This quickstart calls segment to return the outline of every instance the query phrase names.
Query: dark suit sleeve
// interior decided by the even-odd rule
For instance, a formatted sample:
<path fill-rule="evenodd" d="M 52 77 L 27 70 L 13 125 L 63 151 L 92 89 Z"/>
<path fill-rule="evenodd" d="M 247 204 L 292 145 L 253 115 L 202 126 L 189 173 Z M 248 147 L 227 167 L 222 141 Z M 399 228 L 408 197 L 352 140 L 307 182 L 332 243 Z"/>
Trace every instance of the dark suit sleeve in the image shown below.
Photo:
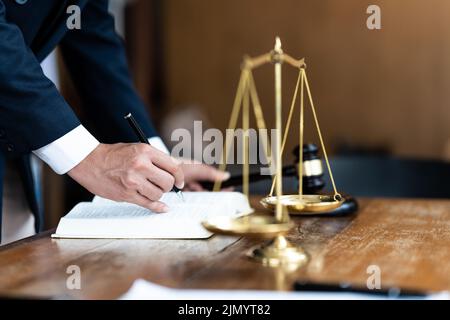
<path fill-rule="evenodd" d="M 156 132 L 146 111 L 145 106 L 135 90 L 128 68 L 123 42 L 115 31 L 114 18 L 108 13 L 108 0 L 90 0 L 81 12 L 81 30 L 69 30 L 61 44 L 63 57 L 83 102 L 84 111 L 87 116 L 86 122 L 89 128 L 101 142 L 111 143 L 136 141 L 136 138 L 124 118 L 127 113 L 131 112 L 142 127 L 145 134 L 149 137 L 155 136 Z"/>
<path fill-rule="evenodd" d="M 52 142 L 76 127 L 80 124 L 76 116 L 49 79 L 45 77 L 39 63 L 33 53 L 25 43 L 21 30 L 14 24 L 8 22 L 6 18 L 5 6 L 2 0 L 0 0 L 0 150 L 11 153 L 28 153 Z"/>

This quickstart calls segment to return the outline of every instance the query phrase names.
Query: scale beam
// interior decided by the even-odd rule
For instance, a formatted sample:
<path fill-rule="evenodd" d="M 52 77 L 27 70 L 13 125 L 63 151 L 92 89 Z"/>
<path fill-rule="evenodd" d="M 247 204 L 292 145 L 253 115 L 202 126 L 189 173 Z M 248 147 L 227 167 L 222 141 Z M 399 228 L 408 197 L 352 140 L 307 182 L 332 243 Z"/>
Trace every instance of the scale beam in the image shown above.
<path fill-rule="evenodd" d="M 305 58 L 300 59 L 296 59 L 289 55 L 284 53 L 278 54 L 274 51 L 259 56 L 253 57 L 245 56 L 242 65 L 242 69 L 252 70 L 257 68 L 265 64 L 279 62 L 284 62 L 296 68 L 306 68 Z"/>

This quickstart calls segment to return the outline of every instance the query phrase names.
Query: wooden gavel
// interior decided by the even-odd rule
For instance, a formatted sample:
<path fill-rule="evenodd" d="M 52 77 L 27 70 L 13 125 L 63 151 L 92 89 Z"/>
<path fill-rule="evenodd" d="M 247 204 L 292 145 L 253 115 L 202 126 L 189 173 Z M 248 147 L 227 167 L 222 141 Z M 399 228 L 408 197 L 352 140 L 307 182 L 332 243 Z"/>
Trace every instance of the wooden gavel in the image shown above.
<path fill-rule="evenodd" d="M 303 190 L 305 194 L 316 194 L 324 188 L 325 184 L 323 177 L 323 172 L 322 161 L 318 155 L 318 147 L 314 144 L 310 143 L 303 145 L 303 172 L 302 176 L 303 182 Z M 284 166 L 282 172 L 283 177 L 299 177 L 298 171 L 299 159 L 299 146 L 294 148 L 293 153 L 295 157 L 295 164 Z M 227 181 L 222 182 L 222 188 L 241 186 L 243 177 L 240 175 L 230 177 Z M 272 180 L 272 175 L 262 175 L 258 172 L 249 174 L 249 179 L 250 183 L 267 180 Z M 202 182 L 201 185 L 207 190 L 213 190 L 214 182 Z"/>
<path fill-rule="evenodd" d="M 319 149 L 315 144 L 310 143 L 303 145 L 302 177 L 303 181 L 303 194 L 317 194 L 321 192 L 325 185 L 323 168 L 321 159 L 318 155 Z M 344 196 L 345 200 L 343 204 L 339 208 L 321 214 L 327 216 L 337 216 L 351 214 L 358 210 L 358 203 L 352 196 Z M 296 177 L 298 182 L 299 150 L 299 146 L 294 148 L 293 153 L 295 157 L 295 164 L 282 167 L 282 173 L 283 177 Z M 230 178 L 222 183 L 222 188 L 233 187 L 237 187 L 242 185 L 242 175 L 237 175 Z M 258 172 L 249 174 L 249 179 L 250 183 L 267 180 L 272 180 L 272 175 L 262 175 Z M 214 183 L 210 182 L 202 182 L 201 185 L 207 190 L 213 190 Z"/>

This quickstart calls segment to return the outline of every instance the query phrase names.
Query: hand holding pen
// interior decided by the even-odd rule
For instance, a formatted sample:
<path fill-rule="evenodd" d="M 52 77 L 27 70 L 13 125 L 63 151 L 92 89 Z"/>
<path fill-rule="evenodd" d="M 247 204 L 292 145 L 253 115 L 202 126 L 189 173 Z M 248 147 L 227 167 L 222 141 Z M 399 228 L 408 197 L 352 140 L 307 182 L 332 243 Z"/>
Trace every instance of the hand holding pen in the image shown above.
<path fill-rule="evenodd" d="M 139 141 L 142 143 L 150 145 L 150 144 L 147 138 L 144 134 L 142 130 L 134 118 L 131 113 L 130 113 L 125 116 L 125 118 L 135 133 Z M 183 195 L 180 189 L 173 185 L 172 191 L 174 192 L 184 201 Z"/>
<path fill-rule="evenodd" d="M 180 188 L 184 187 L 185 176 L 181 164 L 170 156 L 146 144 L 127 143 L 105 144 L 100 143 L 96 146 L 81 162 L 68 172 L 71 177 L 90 192 L 101 197 L 120 202 L 127 202 L 135 204 L 157 213 L 162 212 L 167 212 L 169 209 L 165 203 L 159 201 L 165 192 L 169 192 L 175 185 Z"/>

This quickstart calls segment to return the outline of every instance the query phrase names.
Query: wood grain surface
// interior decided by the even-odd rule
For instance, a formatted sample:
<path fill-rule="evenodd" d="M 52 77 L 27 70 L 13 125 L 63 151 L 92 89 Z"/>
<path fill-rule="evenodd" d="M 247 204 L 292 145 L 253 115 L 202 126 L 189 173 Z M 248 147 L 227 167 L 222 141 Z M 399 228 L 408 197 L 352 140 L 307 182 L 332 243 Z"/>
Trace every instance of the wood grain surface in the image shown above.
<path fill-rule="evenodd" d="M 127 291 L 135 279 L 142 278 L 163 285 L 180 288 L 266 289 L 275 290 L 291 290 L 293 282 L 298 279 L 305 279 L 324 282 L 333 281 L 344 281 L 365 285 L 368 277 L 367 266 L 374 265 L 380 266 L 382 283 L 384 287 L 393 285 L 430 291 L 450 290 L 450 200 L 366 199 L 360 199 L 360 209 L 357 214 L 343 217 L 301 217 L 293 218 L 297 226 L 289 235 L 289 239 L 305 248 L 310 256 L 310 262 L 304 267 L 297 270 L 274 269 L 261 266 L 247 259 L 245 253 L 253 246 L 262 242 L 254 239 L 242 239 L 231 237 L 215 236 L 207 240 L 95 240 L 51 239 L 49 232 L 0 248 L 0 296 L 9 297 L 73 298 L 102 299 L 116 298 Z M 67 290 L 66 285 L 67 275 L 66 270 L 69 265 L 78 265 L 81 270 L 81 290 Z M 253 197 L 252 202 L 257 205 L 257 199 Z"/>

